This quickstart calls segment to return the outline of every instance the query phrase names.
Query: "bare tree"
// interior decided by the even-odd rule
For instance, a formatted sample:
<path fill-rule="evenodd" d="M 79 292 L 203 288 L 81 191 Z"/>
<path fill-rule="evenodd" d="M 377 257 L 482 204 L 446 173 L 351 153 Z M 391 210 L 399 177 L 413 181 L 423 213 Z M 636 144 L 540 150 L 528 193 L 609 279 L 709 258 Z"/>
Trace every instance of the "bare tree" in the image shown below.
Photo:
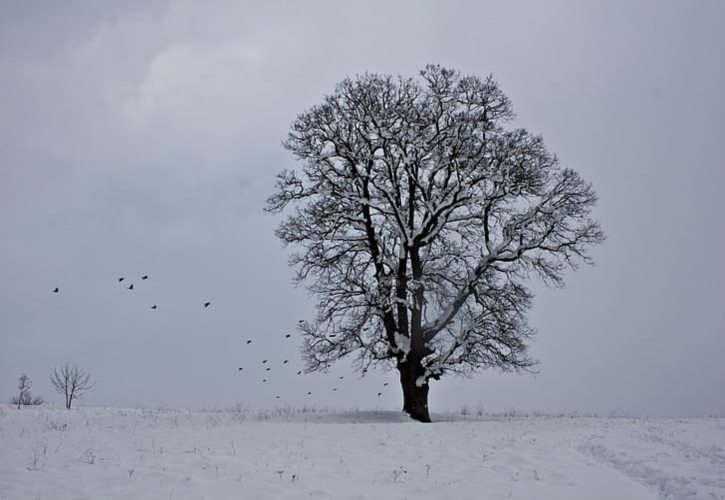
<path fill-rule="evenodd" d="M 87 391 L 96 385 L 90 382 L 90 374 L 83 371 L 75 365 L 72 367 L 67 363 L 59 369 L 56 366 L 51 374 L 50 381 L 57 392 L 65 396 L 65 406 L 70 411 L 73 399 L 81 399 Z"/>
<path fill-rule="evenodd" d="M 283 242 L 296 248 L 289 261 L 297 268 L 296 283 L 304 282 L 318 299 L 316 320 L 299 322 L 304 341 L 303 352 L 308 371 L 324 370 L 341 357 L 355 355 L 355 367 L 365 373 L 373 363 L 398 368 L 403 395 L 403 410 L 416 419 L 429 422 L 428 401 L 429 381 L 448 373 L 468 375 L 483 368 L 530 372 L 536 364 L 527 353 L 527 340 L 535 333 L 525 318 L 533 298 L 525 283 L 535 276 L 552 285 L 563 285 L 564 272 L 581 262 L 592 263 L 587 248 L 604 240 L 604 234 L 590 213 L 597 200 L 594 190 L 574 170 L 560 167 L 556 157 L 547 150 L 541 138 L 521 129 L 508 130 L 503 125 L 514 117 L 511 104 L 492 77 L 461 76 L 457 71 L 430 65 L 416 79 L 369 74 L 342 81 L 322 103 L 296 117 L 284 146 L 303 164 L 299 170 L 283 170 L 266 209 L 276 214 L 292 206 L 275 233 Z"/>
<path fill-rule="evenodd" d="M 17 396 L 13 396 L 10 401 L 11 404 L 16 405 L 19 410 L 22 405 L 39 405 L 43 403 L 42 397 L 33 397 L 30 390 L 32 385 L 32 382 L 26 374 L 21 374 L 18 380 L 18 388 L 19 392 Z"/>

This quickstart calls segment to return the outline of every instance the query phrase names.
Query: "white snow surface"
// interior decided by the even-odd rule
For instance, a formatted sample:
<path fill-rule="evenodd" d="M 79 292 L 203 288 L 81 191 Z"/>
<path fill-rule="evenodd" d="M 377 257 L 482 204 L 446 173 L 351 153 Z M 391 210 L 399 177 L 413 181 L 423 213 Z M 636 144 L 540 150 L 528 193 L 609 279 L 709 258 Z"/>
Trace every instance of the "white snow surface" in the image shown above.
<path fill-rule="evenodd" d="M 313 409 L 256 411 L 239 408 L 215 411 L 193 411 L 150 409 L 75 408 L 70 411 L 56 407 L 16 408 L 0 407 L 0 499 L 238 499 L 319 498 L 342 499 L 546 499 L 567 500 L 725 499 L 725 418 L 650 419 L 483 415 L 476 418 L 437 414 L 435 424 L 418 424 L 398 412 L 329 412 Z"/>

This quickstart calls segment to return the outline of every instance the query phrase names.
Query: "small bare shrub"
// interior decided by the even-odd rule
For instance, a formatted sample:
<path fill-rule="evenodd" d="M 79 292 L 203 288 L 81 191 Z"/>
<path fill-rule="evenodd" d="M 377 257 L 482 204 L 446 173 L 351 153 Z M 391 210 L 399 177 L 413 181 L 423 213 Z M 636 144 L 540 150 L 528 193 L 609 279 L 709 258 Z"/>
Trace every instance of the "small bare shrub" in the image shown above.
<path fill-rule="evenodd" d="M 90 382 L 90 375 L 77 367 L 77 365 L 71 366 L 67 363 L 59 369 L 56 366 L 51 373 L 50 380 L 56 391 L 65 396 L 65 404 L 67 409 L 70 410 L 72 403 L 74 399 L 81 399 L 87 391 L 96 385 Z"/>
<path fill-rule="evenodd" d="M 89 448 L 85 449 L 79 458 L 80 461 L 87 464 L 92 465 L 95 463 L 96 459 L 97 458 L 96 453 L 93 449 Z"/>
<path fill-rule="evenodd" d="M 27 470 L 33 471 L 44 468 L 47 461 L 48 443 L 44 441 L 36 444 L 33 449 L 33 455 L 29 461 L 27 468 Z"/>
<path fill-rule="evenodd" d="M 30 390 L 32 383 L 29 377 L 25 374 L 21 374 L 18 380 L 18 387 L 19 393 L 11 398 L 10 403 L 17 406 L 18 410 L 21 406 L 38 405 L 44 404 L 42 398 L 32 396 Z"/>
<path fill-rule="evenodd" d="M 48 424 L 48 429 L 58 431 L 64 431 L 68 428 L 68 423 L 66 422 L 49 421 Z"/>

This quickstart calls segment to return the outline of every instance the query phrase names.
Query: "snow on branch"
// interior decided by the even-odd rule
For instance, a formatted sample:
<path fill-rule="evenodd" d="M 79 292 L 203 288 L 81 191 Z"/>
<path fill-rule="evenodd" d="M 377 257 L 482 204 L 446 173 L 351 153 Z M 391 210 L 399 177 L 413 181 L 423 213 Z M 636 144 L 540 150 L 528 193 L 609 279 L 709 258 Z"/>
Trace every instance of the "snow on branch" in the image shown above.
<path fill-rule="evenodd" d="M 539 136 L 504 126 L 514 117 L 511 104 L 492 77 L 463 76 L 452 70 L 432 65 L 425 68 L 418 79 L 366 74 L 344 80 L 320 103 L 297 117 L 284 144 L 299 162 L 299 169 L 282 171 L 266 210 L 285 214 L 276 235 L 294 249 L 289 262 L 297 269 L 297 282 L 304 283 L 319 300 L 316 321 L 302 325 L 308 370 L 325 369 L 338 358 L 354 354 L 363 369 L 376 362 L 419 363 L 425 366 L 424 382 L 448 372 L 465 374 L 480 369 L 529 370 L 535 365 L 526 352 L 527 341 L 534 333 L 525 320 L 531 297 L 524 284 L 533 276 L 560 286 L 567 270 L 591 261 L 588 249 L 604 240 L 605 235 L 591 213 L 598 199 L 592 187 L 570 168 L 562 168 Z"/>

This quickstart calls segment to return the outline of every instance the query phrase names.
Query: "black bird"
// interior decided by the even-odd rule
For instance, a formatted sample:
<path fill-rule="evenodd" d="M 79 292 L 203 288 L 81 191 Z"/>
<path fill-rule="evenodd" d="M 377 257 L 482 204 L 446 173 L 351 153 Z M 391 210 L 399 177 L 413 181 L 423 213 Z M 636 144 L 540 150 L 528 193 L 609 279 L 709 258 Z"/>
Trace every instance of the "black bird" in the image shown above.
<path fill-rule="evenodd" d="M 252 340 L 250 339 L 246 341 L 246 344 L 251 344 L 252 342 Z"/>
<path fill-rule="evenodd" d="M 289 363 L 289 360 L 285 360 L 284 359 L 283 364 L 285 364 Z"/>
<path fill-rule="evenodd" d="M 270 371 L 272 369 L 268 367 L 267 366 L 266 371 Z"/>
<path fill-rule="evenodd" d="M 151 306 L 151 309 L 155 309 L 153 310 L 157 309 L 157 304 L 156 306 L 155 304 Z"/>
<path fill-rule="evenodd" d="M 238 371 L 242 371 L 243 369 L 243 367 L 239 367 L 238 370 Z"/>
<path fill-rule="evenodd" d="M 340 380 L 344 379 L 344 376 L 340 376 L 339 379 L 342 379 Z"/>
<path fill-rule="evenodd" d="M 267 382 L 267 379 L 263 379 L 262 382 Z"/>
<path fill-rule="evenodd" d="M 381 392 L 378 392 L 377 396 L 378 395 L 379 398 L 382 394 Z"/>
<path fill-rule="evenodd" d="M 144 275 L 140 278 L 143 280 L 147 280 L 148 279 L 148 275 Z"/>
<path fill-rule="evenodd" d="M 280 396 L 278 395 L 277 394 L 276 399 L 280 399 Z"/>
<path fill-rule="evenodd" d="M 285 336 L 286 338 L 290 338 L 291 336 L 291 334 L 286 334 Z"/>
<path fill-rule="evenodd" d="M 118 282 L 122 282 L 125 278 L 123 277 L 119 277 L 118 280 Z"/>
<path fill-rule="evenodd" d="M 59 288 L 57 287 L 55 287 L 53 291 L 53 293 L 59 293 Z"/>
<path fill-rule="evenodd" d="M 297 372 L 297 375 L 301 375 L 302 371 L 301 370 Z"/>
<path fill-rule="evenodd" d="M 133 290 L 134 286 L 135 285 L 131 284 L 127 287 L 127 289 L 132 290 Z"/>
<path fill-rule="evenodd" d="M 269 360 L 265 359 L 261 362 L 264 364 L 268 362 L 267 361 Z"/>
<path fill-rule="evenodd" d="M 334 386 L 333 391 L 337 391 L 337 388 L 335 387 Z"/>
<path fill-rule="evenodd" d="M 210 306 L 210 302 L 206 302 L 203 304 L 203 308 L 204 307 L 206 308 Z"/>
<path fill-rule="evenodd" d="M 388 386 L 389 384 L 390 383 L 386 382 L 382 385 L 384 386 Z"/>
<path fill-rule="evenodd" d="M 311 395 L 312 394 L 311 391 L 306 393 L 308 394 L 306 395 Z"/>

